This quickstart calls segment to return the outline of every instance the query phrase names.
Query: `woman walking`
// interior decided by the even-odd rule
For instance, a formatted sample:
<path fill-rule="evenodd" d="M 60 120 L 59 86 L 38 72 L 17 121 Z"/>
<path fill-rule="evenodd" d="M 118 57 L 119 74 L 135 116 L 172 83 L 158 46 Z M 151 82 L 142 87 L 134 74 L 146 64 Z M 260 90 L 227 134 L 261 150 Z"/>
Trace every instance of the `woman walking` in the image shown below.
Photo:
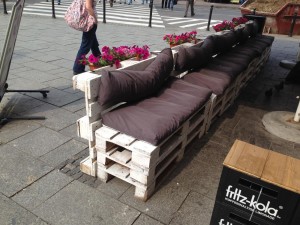
<path fill-rule="evenodd" d="M 101 53 L 99 48 L 99 44 L 97 40 L 96 33 L 98 21 L 97 18 L 96 6 L 97 0 L 86 0 L 86 8 L 89 14 L 93 17 L 94 17 L 94 24 L 91 30 L 87 32 L 83 32 L 81 44 L 76 57 L 73 68 L 73 74 L 76 75 L 85 72 L 85 65 L 81 64 L 78 63 L 78 60 L 82 59 L 82 56 L 85 55 L 91 50 L 93 55 L 97 57 L 101 56 Z"/>
<path fill-rule="evenodd" d="M 186 0 L 186 9 L 184 17 L 188 17 L 187 16 L 189 5 L 191 5 L 191 16 L 194 16 L 195 15 L 194 10 L 194 0 Z"/>

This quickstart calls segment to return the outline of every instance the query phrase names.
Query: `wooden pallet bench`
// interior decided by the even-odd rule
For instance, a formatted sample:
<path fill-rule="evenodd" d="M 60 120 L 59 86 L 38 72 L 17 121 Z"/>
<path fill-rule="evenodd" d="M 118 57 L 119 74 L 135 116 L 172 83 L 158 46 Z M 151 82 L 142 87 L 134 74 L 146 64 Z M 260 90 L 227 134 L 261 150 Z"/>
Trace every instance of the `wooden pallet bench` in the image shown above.
<path fill-rule="evenodd" d="M 102 124 L 102 115 L 124 103 L 101 106 L 97 102 L 101 77 L 102 70 L 115 70 L 116 68 L 110 67 L 102 68 L 93 73 L 85 73 L 73 77 L 73 84 L 74 88 L 83 91 L 85 95 L 86 115 L 77 121 L 77 135 L 89 141 L 89 156 L 81 162 L 80 167 L 81 171 L 89 175 L 97 177 L 105 182 L 109 181 L 111 178 L 116 177 L 135 186 L 135 196 L 145 201 L 150 197 L 160 184 L 163 179 L 185 155 L 188 144 L 195 138 L 200 138 L 209 130 L 211 123 L 226 111 L 238 96 L 240 92 L 247 84 L 251 79 L 259 73 L 266 62 L 270 54 L 271 47 L 267 47 L 260 56 L 253 59 L 245 70 L 240 73 L 234 81 L 226 89 L 222 95 L 212 94 L 209 100 L 183 123 L 175 131 L 159 144 L 156 146 L 107 126 Z M 120 70 L 124 69 L 142 71 L 156 59 L 157 52 L 147 59 L 142 61 L 129 60 L 121 62 L 122 66 Z M 173 56 L 175 63 L 178 56 L 178 51 L 180 47 L 189 48 L 195 44 L 185 44 L 182 46 L 172 48 Z M 178 73 L 174 70 L 171 74 L 179 79 L 187 75 L 189 71 Z M 199 43 L 195 46 L 199 46 L 203 43 Z"/>

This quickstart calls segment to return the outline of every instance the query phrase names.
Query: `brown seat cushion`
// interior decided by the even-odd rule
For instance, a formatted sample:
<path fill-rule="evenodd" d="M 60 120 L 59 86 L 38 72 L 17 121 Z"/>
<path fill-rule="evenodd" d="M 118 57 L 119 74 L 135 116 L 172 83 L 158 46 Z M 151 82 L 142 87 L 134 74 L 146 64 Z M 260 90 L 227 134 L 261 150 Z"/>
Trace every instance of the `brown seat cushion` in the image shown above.
<path fill-rule="evenodd" d="M 156 97 L 149 98 L 134 104 L 133 104 L 116 109 L 103 115 L 102 121 L 104 125 L 108 126 L 140 140 L 146 141 L 154 145 L 158 145 L 166 138 L 178 129 L 180 125 L 198 109 L 199 109 L 207 102 L 213 92 L 206 88 L 198 87 L 178 79 L 172 79 L 167 82 L 165 87 L 160 91 Z"/>
<path fill-rule="evenodd" d="M 235 51 L 235 48 L 233 48 L 232 51 L 231 51 L 226 54 L 226 53 L 219 56 L 221 57 L 223 55 L 225 58 L 225 56 L 234 57 L 239 57 L 245 59 L 249 59 L 247 60 L 252 61 L 254 57 L 255 58 L 258 56 L 255 53 L 255 51 L 249 51 L 245 52 L 241 51 L 242 52 Z"/>
<path fill-rule="evenodd" d="M 256 59 L 256 55 L 252 53 L 253 54 L 243 54 L 236 52 L 232 52 L 232 51 L 227 53 L 218 55 L 218 59 L 227 60 L 239 63 L 246 63 L 248 65 L 255 57 Z"/>
<path fill-rule="evenodd" d="M 229 52 L 235 54 L 246 55 L 253 58 L 253 59 L 262 55 L 261 54 L 260 52 L 255 50 L 256 49 L 252 49 L 250 46 L 242 45 L 238 45 L 236 46 Z"/>
<path fill-rule="evenodd" d="M 272 36 L 270 36 L 258 34 L 257 36 L 252 39 L 254 39 L 258 41 L 263 42 L 267 44 L 269 45 L 267 46 L 271 46 L 274 41 L 275 38 Z"/>
<path fill-rule="evenodd" d="M 246 45 L 251 44 L 264 49 L 270 46 L 271 45 L 267 42 L 261 41 L 258 39 L 254 38 L 250 38 L 246 43 Z"/>
<path fill-rule="evenodd" d="M 241 71 L 247 68 L 249 63 L 248 59 L 242 58 L 243 57 L 226 56 L 221 55 L 223 56 L 218 55 L 218 56 L 214 58 L 213 62 L 222 65 L 228 65 L 228 66 L 240 68 Z"/>
<path fill-rule="evenodd" d="M 204 74 L 202 75 L 207 75 L 213 77 L 219 78 L 225 80 L 230 83 L 233 80 L 231 76 L 230 76 L 226 73 L 222 71 L 218 71 L 209 69 L 207 68 L 202 68 L 204 69 L 200 69 L 193 72 Z"/>
<path fill-rule="evenodd" d="M 173 56 L 170 48 L 165 48 L 144 71 L 124 70 L 107 71 L 103 71 L 101 78 L 98 101 L 100 105 L 104 105 L 109 103 L 114 104 L 122 102 L 134 102 L 147 97 L 151 96 L 157 92 L 161 87 L 164 82 L 170 74 L 173 69 Z"/>
<path fill-rule="evenodd" d="M 214 94 L 218 95 L 222 95 L 227 87 L 229 86 L 231 79 L 227 75 L 217 74 L 206 75 L 206 74 L 201 72 L 201 70 L 200 70 L 196 72 L 192 72 L 186 75 L 182 78 L 183 80 L 192 84 L 208 88 L 212 90 Z"/>
<path fill-rule="evenodd" d="M 213 69 L 217 71 L 221 71 L 226 73 L 232 77 L 234 79 L 242 72 L 244 71 L 245 67 L 244 65 L 240 65 L 232 62 L 228 62 L 220 60 L 214 60 L 205 68 L 212 69 Z"/>
<path fill-rule="evenodd" d="M 253 43 L 252 41 L 246 42 L 247 43 L 239 44 L 239 46 L 238 46 L 240 50 L 244 50 L 255 51 L 258 56 L 261 56 L 262 52 L 264 51 L 266 46 L 262 44 L 262 45 L 259 43 Z"/>

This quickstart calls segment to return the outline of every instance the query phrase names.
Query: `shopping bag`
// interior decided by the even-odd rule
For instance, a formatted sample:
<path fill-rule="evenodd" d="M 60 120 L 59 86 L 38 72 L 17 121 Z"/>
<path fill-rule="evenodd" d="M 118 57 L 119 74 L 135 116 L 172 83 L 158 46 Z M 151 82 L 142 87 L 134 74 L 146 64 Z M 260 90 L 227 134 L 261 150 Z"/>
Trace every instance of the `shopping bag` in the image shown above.
<path fill-rule="evenodd" d="M 85 6 L 85 0 L 74 0 L 68 8 L 65 14 L 64 18 L 67 24 L 72 28 L 81 31 L 86 32 L 90 30 L 91 30 L 95 23 L 95 18 L 88 13 Z"/>

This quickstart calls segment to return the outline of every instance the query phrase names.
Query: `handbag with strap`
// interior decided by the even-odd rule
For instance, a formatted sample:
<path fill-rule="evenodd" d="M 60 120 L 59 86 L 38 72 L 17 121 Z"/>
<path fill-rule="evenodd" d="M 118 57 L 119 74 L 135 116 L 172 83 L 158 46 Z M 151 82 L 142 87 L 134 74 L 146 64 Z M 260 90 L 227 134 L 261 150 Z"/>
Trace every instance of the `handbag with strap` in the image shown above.
<path fill-rule="evenodd" d="M 74 0 L 68 8 L 65 14 L 64 18 L 68 25 L 72 28 L 80 31 L 87 32 L 92 29 L 95 23 L 95 18 L 89 14 L 85 6 L 85 0 Z"/>

